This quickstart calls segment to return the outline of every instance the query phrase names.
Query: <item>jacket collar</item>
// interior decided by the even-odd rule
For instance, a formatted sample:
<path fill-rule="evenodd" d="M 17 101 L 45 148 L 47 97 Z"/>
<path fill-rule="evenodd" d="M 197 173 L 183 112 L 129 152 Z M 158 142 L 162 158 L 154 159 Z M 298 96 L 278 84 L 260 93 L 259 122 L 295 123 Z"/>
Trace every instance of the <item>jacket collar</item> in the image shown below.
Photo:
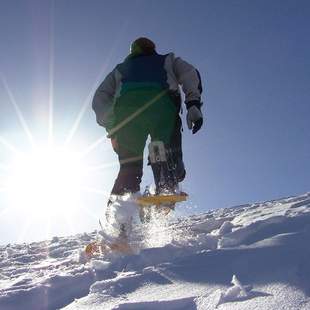
<path fill-rule="evenodd" d="M 150 56 L 159 54 L 155 51 L 149 54 L 143 53 L 134 54 L 134 53 L 129 54 L 126 58 L 126 60 L 128 59 L 139 58 L 137 57 Z"/>

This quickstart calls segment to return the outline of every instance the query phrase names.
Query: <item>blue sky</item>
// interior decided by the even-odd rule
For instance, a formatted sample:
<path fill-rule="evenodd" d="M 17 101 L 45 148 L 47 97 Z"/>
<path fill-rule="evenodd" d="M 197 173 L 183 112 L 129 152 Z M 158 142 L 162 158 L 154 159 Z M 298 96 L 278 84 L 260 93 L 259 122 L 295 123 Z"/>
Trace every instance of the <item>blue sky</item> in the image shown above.
<path fill-rule="evenodd" d="M 186 214 L 251 202 L 299 194 L 309 191 L 310 177 L 310 109 L 309 100 L 310 60 L 309 21 L 310 5 L 308 1 L 281 0 L 233 1 L 123 1 L 69 0 L 42 1 L 2 0 L 0 6 L 0 35 L 1 39 L 0 70 L 2 77 L 0 88 L 0 136 L 25 151 L 31 147 L 8 94 L 9 88 L 37 143 L 44 143 L 48 137 L 50 103 L 53 102 L 53 132 L 55 141 L 60 144 L 64 142 L 79 115 L 80 121 L 70 143 L 85 148 L 106 134 L 97 124 L 90 106 L 91 97 L 97 85 L 114 66 L 125 58 L 128 53 L 130 42 L 139 36 L 147 36 L 155 42 L 159 53 L 173 52 L 197 67 L 201 74 L 204 88 L 203 99 L 204 103 L 205 127 L 196 135 L 192 135 L 184 128 L 184 154 L 187 171 L 187 178 L 182 188 L 190 194 L 190 204 L 183 210 Z M 86 198 L 86 205 L 92 216 L 74 215 L 81 231 L 94 229 L 97 224 L 96 217 L 101 215 L 108 197 L 93 193 Z M 7 235 L 1 242 L 18 241 L 18 232 L 10 227 L 10 222 L 24 223 L 17 212 L 10 212 L 10 206 L 2 196 L 0 208 L 1 231 Z M 91 187 L 109 192 L 117 172 L 117 164 L 86 178 Z M 115 163 L 116 157 L 106 140 L 96 147 L 86 157 L 89 164 Z M 54 223 L 50 233 L 69 233 L 65 223 Z M 10 160 L 10 152 L 0 143 L 0 159 L 3 164 Z M 25 228 L 24 239 L 35 238 L 38 231 L 44 228 L 43 224 L 32 231 Z M 147 172 L 143 184 L 151 183 L 151 175 Z M 26 214 L 21 205 L 17 210 Z"/>

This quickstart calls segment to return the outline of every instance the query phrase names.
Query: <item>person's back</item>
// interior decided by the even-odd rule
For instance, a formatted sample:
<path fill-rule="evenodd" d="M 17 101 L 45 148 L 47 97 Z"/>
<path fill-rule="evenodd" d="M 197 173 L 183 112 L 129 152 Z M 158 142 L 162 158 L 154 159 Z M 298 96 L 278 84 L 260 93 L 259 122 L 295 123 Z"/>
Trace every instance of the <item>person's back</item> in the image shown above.
<path fill-rule="evenodd" d="M 200 111 L 202 87 L 198 71 L 191 65 L 180 58 L 176 58 L 173 53 L 162 55 L 157 54 L 154 43 L 146 38 L 139 38 L 131 45 L 131 54 L 111 72 L 99 87 L 94 97 L 93 105 L 99 125 L 105 127 L 112 141 L 113 147 L 118 155 L 120 166 L 120 170 L 112 191 L 111 195 L 123 195 L 127 193 L 136 193 L 140 191 L 143 163 L 143 151 L 149 134 L 152 141 L 162 141 L 171 152 L 176 166 L 176 176 L 179 183 L 185 178 L 185 172 L 182 155 L 181 132 L 182 125 L 179 113 L 181 105 L 181 97 L 179 88 L 181 84 L 185 97 L 185 103 L 188 110 L 187 118 L 188 126 L 194 133 L 199 130 L 202 124 L 202 115 Z M 154 170 L 155 185 L 158 178 Z"/>

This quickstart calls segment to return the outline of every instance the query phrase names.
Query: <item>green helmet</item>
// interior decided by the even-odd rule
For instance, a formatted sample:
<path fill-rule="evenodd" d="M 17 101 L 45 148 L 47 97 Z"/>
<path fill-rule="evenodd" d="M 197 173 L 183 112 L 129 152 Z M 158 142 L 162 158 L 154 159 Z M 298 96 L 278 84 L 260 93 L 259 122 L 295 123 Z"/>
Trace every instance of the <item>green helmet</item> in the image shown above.
<path fill-rule="evenodd" d="M 149 55 L 154 53 L 156 49 L 155 43 L 149 39 L 145 37 L 141 37 L 132 42 L 132 43 L 130 47 L 130 53 L 134 55 L 143 54 Z"/>

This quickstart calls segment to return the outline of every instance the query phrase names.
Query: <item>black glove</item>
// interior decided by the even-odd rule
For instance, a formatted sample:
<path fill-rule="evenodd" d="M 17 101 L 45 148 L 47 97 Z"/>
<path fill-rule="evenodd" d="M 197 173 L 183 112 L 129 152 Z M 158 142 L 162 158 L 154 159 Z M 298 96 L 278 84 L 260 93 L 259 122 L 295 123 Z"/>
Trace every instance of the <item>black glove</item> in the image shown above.
<path fill-rule="evenodd" d="M 201 129 L 203 122 L 203 115 L 202 115 L 200 107 L 201 107 L 202 103 L 194 101 L 192 101 L 187 103 L 186 102 L 187 110 L 187 115 L 186 117 L 188 128 L 193 131 L 191 132 L 194 134 Z"/>
<path fill-rule="evenodd" d="M 114 122 L 115 118 L 114 113 L 112 108 L 104 112 L 102 111 L 97 111 L 96 114 L 96 120 L 99 125 L 107 129 L 107 131 L 110 131 L 111 128 L 113 128 L 115 121 Z"/>

